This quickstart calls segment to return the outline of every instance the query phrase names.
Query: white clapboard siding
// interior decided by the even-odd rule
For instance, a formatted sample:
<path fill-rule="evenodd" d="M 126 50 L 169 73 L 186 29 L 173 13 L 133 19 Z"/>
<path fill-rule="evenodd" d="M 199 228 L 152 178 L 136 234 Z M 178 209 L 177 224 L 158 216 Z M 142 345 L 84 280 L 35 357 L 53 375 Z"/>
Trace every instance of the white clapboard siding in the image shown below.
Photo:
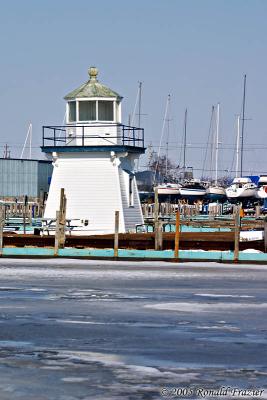
<path fill-rule="evenodd" d="M 144 224 L 141 206 L 137 187 L 135 177 L 133 181 L 133 206 L 129 206 L 129 196 L 128 194 L 129 186 L 126 181 L 129 179 L 129 174 L 121 169 L 119 169 L 119 174 L 121 191 L 122 201 L 122 205 L 124 213 L 125 227 L 126 232 L 129 231 L 134 231 L 137 224 Z"/>
<path fill-rule="evenodd" d="M 55 218 L 58 207 L 59 209 L 60 189 L 64 187 L 67 199 L 67 210 L 66 215 L 67 219 L 79 219 L 73 223 L 79 225 L 81 220 L 88 220 L 89 224 L 86 229 L 93 233 L 114 232 L 114 215 L 116 210 L 120 211 L 120 232 L 125 232 L 125 228 L 118 166 L 113 163 L 108 152 L 98 153 L 82 153 L 60 154 L 60 157 L 56 159 L 44 216 L 46 218 Z"/>

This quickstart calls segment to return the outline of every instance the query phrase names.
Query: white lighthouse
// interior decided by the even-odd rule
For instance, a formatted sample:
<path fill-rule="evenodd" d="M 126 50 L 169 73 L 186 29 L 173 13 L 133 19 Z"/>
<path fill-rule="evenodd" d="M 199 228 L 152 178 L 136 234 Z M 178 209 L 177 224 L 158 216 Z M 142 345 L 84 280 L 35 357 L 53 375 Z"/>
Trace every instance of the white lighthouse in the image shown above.
<path fill-rule="evenodd" d="M 70 220 L 76 234 L 86 234 L 109 233 L 114 232 L 114 215 L 117 209 L 120 213 L 120 232 L 134 231 L 136 224 L 143 224 L 143 219 L 134 172 L 134 163 L 145 150 L 144 145 L 144 129 L 123 125 L 121 121 L 121 103 L 122 97 L 97 81 L 98 70 L 93 66 L 89 70 L 89 80 L 77 89 L 65 96 L 67 111 L 67 123 L 63 126 L 44 126 L 42 151 L 52 158 L 54 167 L 44 216 L 47 219 L 55 219 L 59 205 L 61 188 L 65 189 L 67 200 L 67 207 L 66 218 Z"/>

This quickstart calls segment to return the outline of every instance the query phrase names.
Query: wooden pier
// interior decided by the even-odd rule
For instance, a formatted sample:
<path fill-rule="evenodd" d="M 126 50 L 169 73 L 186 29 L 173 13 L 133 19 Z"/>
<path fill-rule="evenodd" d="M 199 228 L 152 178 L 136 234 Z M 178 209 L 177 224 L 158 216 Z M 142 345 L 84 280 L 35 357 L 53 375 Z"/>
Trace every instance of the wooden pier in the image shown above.
<path fill-rule="evenodd" d="M 223 251 L 228 250 L 234 250 L 235 244 L 235 231 L 230 232 L 197 232 L 181 232 L 179 239 L 179 250 L 219 250 Z M 114 249 L 114 234 L 109 234 L 105 235 L 79 236 L 65 235 L 65 247 L 76 248 L 80 249 L 87 248 L 103 249 L 108 248 Z M 38 247 L 54 247 L 55 241 L 55 236 L 24 235 L 4 233 L 3 238 L 3 246 L 22 247 L 27 247 L 31 246 Z M 155 233 L 128 233 L 124 234 L 118 234 L 118 247 L 121 249 L 135 249 L 144 250 L 155 249 Z M 162 250 L 175 250 L 175 233 L 168 233 L 162 232 Z M 264 240 L 249 241 L 239 242 L 239 249 L 242 250 L 253 248 L 264 252 Z"/>
<path fill-rule="evenodd" d="M 182 253 L 195 254 L 201 252 L 211 253 L 208 258 L 217 259 L 219 252 L 231 252 L 233 262 L 239 262 L 241 251 L 251 249 L 265 253 L 267 249 L 267 218 L 240 218 L 240 208 L 236 206 L 233 213 L 225 216 L 221 215 L 220 205 L 208 215 L 201 215 L 196 205 L 192 206 L 185 204 L 180 205 L 155 203 L 151 209 L 147 206 L 145 220 L 146 224 L 137 226 L 137 233 L 119 233 L 119 210 L 114 213 L 114 233 L 98 235 L 88 235 L 84 236 L 72 234 L 71 230 L 67 223 L 66 214 L 67 200 L 63 189 L 61 189 L 60 203 L 53 231 L 40 228 L 40 234 L 17 234 L 3 231 L 4 222 L 6 218 L 6 208 L 1 207 L 0 224 L 0 255 L 12 254 L 16 255 L 21 250 L 23 254 L 49 254 L 53 250 L 53 256 L 57 257 L 63 254 L 76 254 L 76 251 L 84 251 L 90 255 L 93 251 L 106 252 L 112 251 L 114 259 L 118 259 L 123 251 L 133 256 L 136 252 L 146 258 L 153 253 L 153 257 L 167 257 L 166 254 L 172 253 L 171 258 L 179 262 Z M 265 232 L 261 240 L 254 240 L 240 241 L 240 235 L 246 231 L 258 231 Z M 23 220 L 31 213 L 29 206 L 25 204 L 22 210 Z M 188 227 L 188 231 L 183 230 Z"/>

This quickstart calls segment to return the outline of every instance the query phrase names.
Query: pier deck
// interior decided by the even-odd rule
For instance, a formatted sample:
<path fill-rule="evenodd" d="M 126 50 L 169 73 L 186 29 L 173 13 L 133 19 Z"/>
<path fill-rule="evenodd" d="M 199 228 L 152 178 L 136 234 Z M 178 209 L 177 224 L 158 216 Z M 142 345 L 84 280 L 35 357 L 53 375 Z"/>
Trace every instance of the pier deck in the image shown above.
<path fill-rule="evenodd" d="M 230 250 L 234 250 L 234 232 L 216 232 L 216 236 L 213 232 L 181 232 L 180 237 L 180 249 L 187 250 L 191 249 L 196 250 L 218 250 L 223 251 Z M 65 247 L 78 248 L 93 248 L 98 249 L 113 248 L 114 242 L 114 234 L 107 234 L 105 235 L 79 236 L 74 236 L 66 235 Z M 25 247 L 29 246 L 40 247 L 54 247 L 55 236 L 24 235 L 4 233 L 4 246 Z M 122 249 L 128 249 L 145 250 L 154 249 L 155 237 L 155 233 L 141 233 L 129 234 L 119 234 L 119 247 Z M 252 240 L 254 241 L 240 242 L 240 250 L 251 248 L 262 251 L 264 251 L 264 244 L 262 240 Z M 175 233 L 163 233 L 163 250 L 174 250 Z"/>

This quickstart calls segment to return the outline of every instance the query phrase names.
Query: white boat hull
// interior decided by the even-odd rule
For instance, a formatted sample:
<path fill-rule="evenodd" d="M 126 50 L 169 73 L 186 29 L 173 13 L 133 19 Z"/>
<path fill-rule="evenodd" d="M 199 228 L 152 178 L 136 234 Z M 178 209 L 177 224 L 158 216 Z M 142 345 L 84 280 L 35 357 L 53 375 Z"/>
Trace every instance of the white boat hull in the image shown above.
<path fill-rule="evenodd" d="M 233 182 L 226 190 L 226 194 L 228 199 L 240 199 L 256 197 L 257 186 L 253 183 L 249 177 L 239 177 L 234 178 Z"/>
<path fill-rule="evenodd" d="M 231 199 L 232 198 L 244 198 L 255 197 L 256 195 L 256 188 L 239 188 L 235 189 L 227 188 L 226 191 L 227 198 Z"/>
<path fill-rule="evenodd" d="M 176 184 L 165 184 L 157 186 L 159 196 L 160 195 L 179 195 L 180 193 L 180 185 Z"/>
<path fill-rule="evenodd" d="M 158 190 L 158 194 L 161 195 L 176 195 L 180 194 L 180 190 L 179 189 L 163 188 L 159 188 Z"/>
<path fill-rule="evenodd" d="M 226 194 L 226 192 L 224 188 L 215 186 L 213 188 L 212 186 L 210 187 L 206 190 L 207 195 L 212 195 L 225 196 Z"/>
<path fill-rule="evenodd" d="M 257 189 L 256 193 L 256 197 L 260 199 L 266 199 L 267 197 L 267 185 L 265 186 L 263 186 Z"/>
<path fill-rule="evenodd" d="M 206 194 L 206 190 L 204 189 L 195 189 L 181 188 L 180 191 L 181 196 L 197 196 L 195 197 L 204 196 Z"/>

